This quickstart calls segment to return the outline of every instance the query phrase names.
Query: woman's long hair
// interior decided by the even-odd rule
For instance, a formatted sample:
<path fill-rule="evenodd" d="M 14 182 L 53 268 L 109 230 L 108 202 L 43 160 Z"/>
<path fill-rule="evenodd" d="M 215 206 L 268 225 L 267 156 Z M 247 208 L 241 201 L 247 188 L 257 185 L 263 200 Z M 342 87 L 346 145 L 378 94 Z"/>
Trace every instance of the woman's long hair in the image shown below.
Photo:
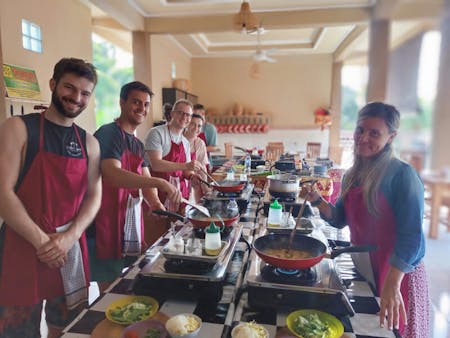
<path fill-rule="evenodd" d="M 388 142 L 379 154 L 369 159 L 364 158 L 356 153 L 356 147 L 354 147 L 354 164 L 347 172 L 343 181 L 342 191 L 341 195 L 343 199 L 351 188 L 357 185 L 362 185 L 363 195 L 364 201 L 370 214 L 378 216 L 377 202 L 376 204 L 380 184 L 391 160 L 394 156 L 392 142 Z M 394 133 L 398 129 L 400 122 L 400 114 L 394 106 L 378 102 L 374 102 L 368 104 L 361 109 L 358 114 L 358 123 L 362 120 L 372 117 L 377 117 L 383 119 L 387 126 L 390 133 Z"/>

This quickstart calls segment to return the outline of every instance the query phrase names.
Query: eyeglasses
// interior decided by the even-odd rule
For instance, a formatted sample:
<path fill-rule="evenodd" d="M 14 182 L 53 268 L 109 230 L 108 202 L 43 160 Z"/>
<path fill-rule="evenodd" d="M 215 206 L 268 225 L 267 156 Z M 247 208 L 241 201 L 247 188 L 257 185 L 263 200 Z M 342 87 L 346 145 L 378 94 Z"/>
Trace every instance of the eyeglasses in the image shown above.
<path fill-rule="evenodd" d="M 191 115 L 193 114 L 189 113 L 179 110 L 175 110 L 172 112 L 175 112 L 183 115 L 184 118 L 189 118 L 189 119 L 193 116 Z"/>

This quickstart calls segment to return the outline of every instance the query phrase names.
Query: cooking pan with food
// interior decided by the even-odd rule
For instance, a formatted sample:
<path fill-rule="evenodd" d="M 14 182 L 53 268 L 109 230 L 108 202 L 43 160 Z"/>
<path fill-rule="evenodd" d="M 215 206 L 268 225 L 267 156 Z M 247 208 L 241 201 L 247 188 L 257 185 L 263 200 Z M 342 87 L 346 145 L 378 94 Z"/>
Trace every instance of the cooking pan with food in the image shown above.
<path fill-rule="evenodd" d="M 200 228 L 204 228 L 210 225 L 211 221 L 212 222 L 219 226 L 230 226 L 239 220 L 239 212 L 237 211 L 231 214 L 225 210 L 214 210 L 210 209 L 210 218 L 194 208 L 186 208 L 186 218 L 177 213 L 167 211 L 157 210 L 153 211 L 154 214 L 165 216 L 174 217 L 184 222 L 188 221 L 192 223 L 194 227 Z"/>
<path fill-rule="evenodd" d="M 327 248 L 325 244 L 319 240 L 302 234 L 295 234 L 292 243 L 290 250 L 288 250 L 290 234 L 282 233 L 272 233 L 259 237 L 253 242 L 253 247 L 258 256 L 266 263 L 276 267 L 287 269 L 304 269 L 309 268 L 317 264 L 325 257 L 330 258 L 334 258 L 343 253 L 354 252 L 369 252 L 375 250 L 376 246 L 372 245 L 356 246 L 350 246 L 342 248 L 333 249 L 330 255 L 327 254 Z"/>
<path fill-rule="evenodd" d="M 237 181 L 225 180 L 213 182 L 210 183 L 203 180 L 199 180 L 203 183 L 209 186 L 215 190 L 221 192 L 227 193 L 234 192 L 238 192 L 242 191 L 247 183 L 246 181 Z"/>

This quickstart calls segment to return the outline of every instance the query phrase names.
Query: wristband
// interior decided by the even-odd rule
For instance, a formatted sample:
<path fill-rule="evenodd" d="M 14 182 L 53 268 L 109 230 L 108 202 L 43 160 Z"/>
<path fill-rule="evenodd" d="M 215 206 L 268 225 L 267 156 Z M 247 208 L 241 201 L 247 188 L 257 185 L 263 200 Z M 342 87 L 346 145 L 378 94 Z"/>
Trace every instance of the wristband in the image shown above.
<path fill-rule="evenodd" d="M 311 206 L 315 207 L 319 206 L 322 202 L 323 201 L 322 197 L 319 197 L 316 201 L 312 201 L 310 202 Z"/>

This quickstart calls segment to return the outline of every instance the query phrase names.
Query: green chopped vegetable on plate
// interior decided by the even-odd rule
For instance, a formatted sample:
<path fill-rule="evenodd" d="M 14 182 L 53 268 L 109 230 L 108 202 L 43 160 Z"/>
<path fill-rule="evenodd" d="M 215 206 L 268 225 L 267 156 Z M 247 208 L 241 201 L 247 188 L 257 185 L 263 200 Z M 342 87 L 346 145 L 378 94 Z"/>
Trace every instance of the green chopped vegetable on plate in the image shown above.
<path fill-rule="evenodd" d="M 305 338 L 327 338 L 330 332 L 327 324 L 321 321 L 318 315 L 314 313 L 309 314 L 299 315 L 294 321 L 294 330 L 299 334 Z"/>

